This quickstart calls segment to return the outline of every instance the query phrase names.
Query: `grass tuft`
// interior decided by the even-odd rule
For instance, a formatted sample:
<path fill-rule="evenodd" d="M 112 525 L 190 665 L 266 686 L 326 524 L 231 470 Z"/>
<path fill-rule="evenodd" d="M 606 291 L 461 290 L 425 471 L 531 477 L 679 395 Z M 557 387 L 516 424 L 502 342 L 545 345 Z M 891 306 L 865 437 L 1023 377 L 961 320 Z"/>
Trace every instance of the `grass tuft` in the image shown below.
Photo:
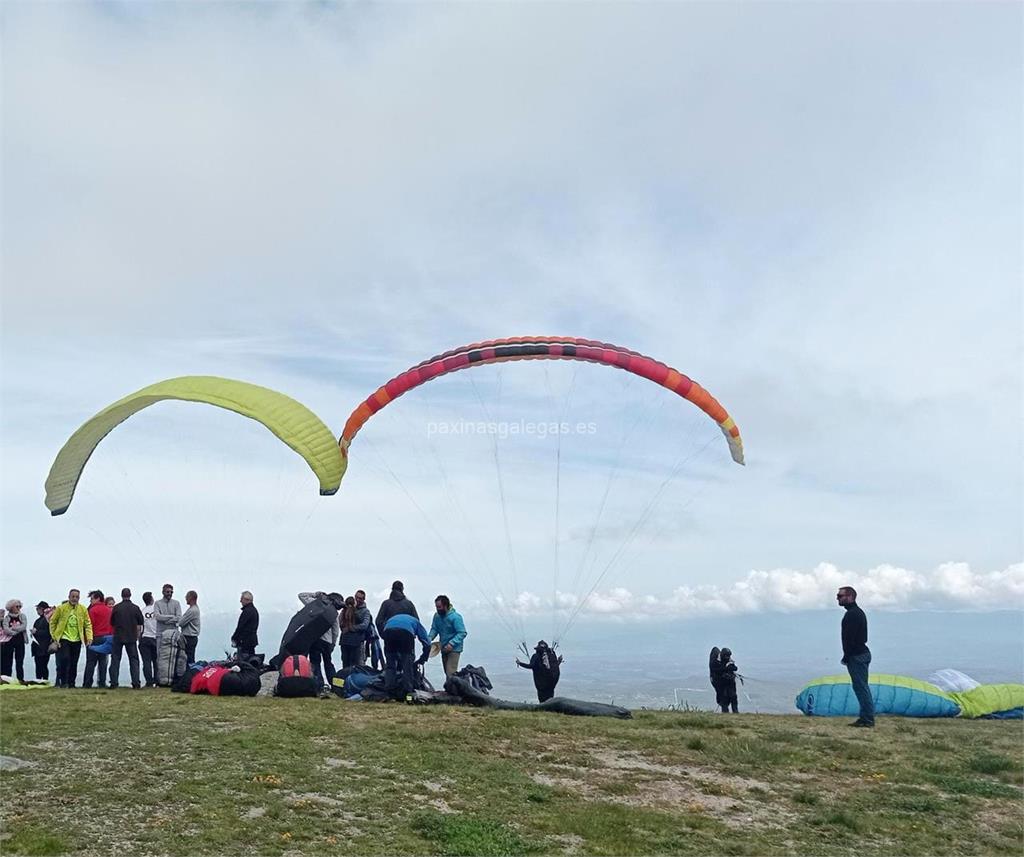
<path fill-rule="evenodd" d="M 527 843 L 505 825 L 489 819 L 450 815 L 420 814 L 413 819 L 412 826 L 445 857 L 501 857 L 537 852 L 538 847 Z"/>

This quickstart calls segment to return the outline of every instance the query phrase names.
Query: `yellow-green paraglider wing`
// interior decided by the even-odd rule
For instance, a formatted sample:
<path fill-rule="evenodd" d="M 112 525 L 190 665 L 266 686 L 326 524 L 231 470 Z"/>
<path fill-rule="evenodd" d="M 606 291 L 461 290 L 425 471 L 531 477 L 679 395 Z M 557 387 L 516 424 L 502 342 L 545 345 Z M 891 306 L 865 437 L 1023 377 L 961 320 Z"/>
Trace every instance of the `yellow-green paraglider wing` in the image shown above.
<path fill-rule="evenodd" d="M 77 430 L 64 445 L 56 457 L 46 481 L 46 506 L 53 516 L 63 514 L 69 507 L 82 471 L 95 448 L 110 431 L 133 414 L 164 399 L 205 403 L 226 409 L 258 421 L 294 450 L 305 460 L 319 480 L 321 494 L 330 495 L 337 491 L 346 468 L 346 462 L 331 431 L 313 412 L 292 398 L 270 389 L 241 381 L 209 376 L 188 376 L 158 382 L 129 395 L 100 411 Z"/>

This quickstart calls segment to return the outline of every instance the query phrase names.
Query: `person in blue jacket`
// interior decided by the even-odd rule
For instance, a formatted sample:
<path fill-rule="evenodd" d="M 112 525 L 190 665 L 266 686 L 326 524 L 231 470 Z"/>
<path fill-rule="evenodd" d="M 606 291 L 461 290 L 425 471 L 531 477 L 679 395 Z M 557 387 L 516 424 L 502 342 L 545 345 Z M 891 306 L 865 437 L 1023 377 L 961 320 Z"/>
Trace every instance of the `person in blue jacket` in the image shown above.
<path fill-rule="evenodd" d="M 429 657 L 430 641 L 426 630 L 415 616 L 403 613 L 395 615 L 388 619 L 384 625 L 382 635 L 386 665 L 385 670 L 385 691 L 394 698 L 404 698 L 408 702 L 412 702 L 412 694 L 415 684 L 416 667 L 425 663 Z M 415 643 L 418 638 L 423 646 L 423 652 L 419 659 L 415 659 Z"/>
<path fill-rule="evenodd" d="M 440 637 L 442 663 L 446 677 L 457 672 L 460 658 L 463 648 L 463 643 L 467 633 L 462 617 L 453 607 L 448 596 L 441 594 L 435 600 L 436 613 L 433 618 L 429 635 L 431 640 Z"/>

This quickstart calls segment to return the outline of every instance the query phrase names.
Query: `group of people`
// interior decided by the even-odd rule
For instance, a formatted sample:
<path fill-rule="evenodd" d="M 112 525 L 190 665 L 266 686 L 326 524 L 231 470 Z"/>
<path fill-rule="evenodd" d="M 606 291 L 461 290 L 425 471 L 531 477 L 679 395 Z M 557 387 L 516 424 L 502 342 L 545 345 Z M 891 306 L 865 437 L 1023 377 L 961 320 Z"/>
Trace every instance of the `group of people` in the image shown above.
<path fill-rule="evenodd" d="M 338 593 L 300 592 L 297 597 L 304 606 L 324 598 L 338 611 L 333 624 L 321 637 L 310 644 L 308 652 L 289 651 L 293 654 L 308 654 L 314 673 L 321 684 L 330 686 L 336 672 L 333 661 L 334 646 L 340 647 L 342 669 L 364 665 L 376 650 L 383 659 L 387 683 L 406 696 L 411 695 L 416 685 L 416 670 L 429 659 L 432 641 L 437 640 L 446 677 L 457 672 L 467 632 L 463 618 L 455 609 L 448 595 L 438 595 L 434 602 L 435 610 L 429 631 L 421 624 L 416 606 L 405 594 L 403 582 L 397 579 L 373 619 L 366 603 L 366 592 L 358 589 L 352 596 L 344 597 Z M 416 641 L 422 643 L 422 653 L 416 656 Z"/>
<path fill-rule="evenodd" d="M 35 607 L 37 618 L 30 626 L 19 599 L 11 599 L 6 603 L 0 625 L 0 674 L 25 682 L 24 661 L 25 648 L 30 646 L 37 681 L 49 681 L 51 655 L 55 662 L 55 687 L 74 688 L 78 680 L 78 670 L 83 647 L 86 651 L 82 688 L 118 688 L 122 658 L 127 656 L 132 687 L 156 686 L 159 634 L 172 630 L 190 657 L 194 657 L 200 629 L 200 615 L 197 592 L 186 592 L 186 610 L 173 597 L 173 586 L 165 584 L 159 601 L 148 591 L 142 594 L 142 607 L 134 603 L 130 588 L 122 588 L 120 602 L 98 590 L 87 592 L 88 606 L 82 603 L 80 589 L 70 589 L 66 600 L 55 606 L 41 600 Z"/>
<path fill-rule="evenodd" d="M 118 688 L 122 656 L 127 656 L 132 689 L 157 686 L 157 659 L 164 632 L 173 630 L 175 643 L 184 649 L 186 663 L 194 662 L 202 623 L 196 591 L 187 591 L 185 610 L 173 596 L 174 588 L 169 582 L 162 587 L 160 600 L 144 591 L 141 607 L 132 602 L 131 589 L 122 589 L 120 602 L 98 590 L 88 592 L 89 607 L 80 603 L 80 589 L 70 589 L 67 599 L 55 607 L 42 600 L 35 607 L 37 617 L 31 625 L 19 599 L 9 599 L 0 614 L 0 674 L 25 682 L 24 662 L 26 649 L 31 650 L 37 680 L 49 681 L 51 655 L 56 661 L 55 687 L 75 688 L 83 644 L 86 654 L 82 687 Z M 338 593 L 302 592 L 297 596 L 304 605 L 324 596 L 338 609 L 334 624 L 305 651 L 320 682 L 329 686 L 335 675 L 333 648 L 339 647 L 342 668 L 362 666 L 381 641 L 387 680 L 408 696 L 414 689 L 417 669 L 429 659 L 432 641 L 437 640 L 446 678 L 458 671 L 467 632 L 464 621 L 447 595 L 438 595 L 429 632 L 421 623 L 414 603 L 405 595 L 403 583 L 397 579 L 372 620 L 363 589 L 346 598 Z M 868 682 L 871 653 L 867 646 L 867 620 L 853 587 L 843 586 L 837 593 L 837 603 L 846 610 L 841 629 L 843 656 L 861 712 L 853 726 L 874 727 L 874 706 Z M 713 649 L 710 666 L 711 680 L 722 713 L 739 712 L 736 683 L 738 669 L 729 648 Z M 563 659 L 542 639 L 528 662 L 516 661 L 516 665 L 532 671 L 539 702 L 552 698 Z M 240 593 L 241 611 L 230 642 L 240 657 L 253 657 L 258 643 L 259 614 L 250 591 Z M 422 645 L 420 656 L 416 655 L 416 641 Z"/>

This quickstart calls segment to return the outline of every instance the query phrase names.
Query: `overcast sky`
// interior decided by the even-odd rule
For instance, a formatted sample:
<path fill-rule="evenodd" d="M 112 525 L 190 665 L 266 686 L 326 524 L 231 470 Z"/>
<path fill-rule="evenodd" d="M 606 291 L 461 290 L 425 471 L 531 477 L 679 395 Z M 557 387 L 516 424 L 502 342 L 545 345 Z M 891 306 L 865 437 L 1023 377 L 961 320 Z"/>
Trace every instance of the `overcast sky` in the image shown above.
<path fill-rule="evenodd" d="M 157 589 L 165 576 L 228 608 L 243 586 L 284 605 L 297 588 L 382 591 L 398 575 L 424 599 L 445 588 L 463 602 L 500 597 L 526 611 L 572 610 L 595 584 L 584 613 L 677 615 L 829 607 L 839 581 L 867 587 L 876 606 L 990 609 L 1024 604 L 1022 400 L 1022 7 L 1015 3 L 112 4 L 5 2 L 3 12 L 2 572 L 4 596 L 57 599 L 71 585 Z M 471 370 L 415 390 L 369 422 L 353 446 L 350 470 L 337 497 L 320 499 L 306 465 L 256 424 L 197 405 L 158 405 L 115 430 L 94 455 L 69 514 L 51 520 L 42 502 L 44 477 L 60 445 L 88 416 L 122 395 L 165 377 L 211 373 L 261 383 L 299 398 L 339 433 L 348 413 L 381 383 L 423 358 L 470 341 L 524 334 L 578 335 L 617 343 L 666 361 L 712 390 L 741 426 L 749 464 L 736 468 L 717 429 L 668 392 L 609 368 L 526 363 Z M 564 416 L 596 428 L 559 440 L 438 435 L 439 421 L 541 421 Z"/>

